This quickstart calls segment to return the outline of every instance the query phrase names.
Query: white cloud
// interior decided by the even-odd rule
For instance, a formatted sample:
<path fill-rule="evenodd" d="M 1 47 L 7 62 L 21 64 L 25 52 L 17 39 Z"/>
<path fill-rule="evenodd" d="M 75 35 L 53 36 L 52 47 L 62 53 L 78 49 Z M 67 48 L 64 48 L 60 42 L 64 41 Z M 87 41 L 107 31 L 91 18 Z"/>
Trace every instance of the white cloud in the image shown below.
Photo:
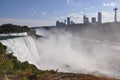
<path fill-rule="evenodd" d="M 120 21 L 120 10 L 118 10 L 117 15 Z"/>
<path fill-rule="evenodd" d="M 79 2 L 75 2 L 75 0 L 66 0 L 67 4 L 71 5 L 72 6 L 77 8 L 82 6 L 83 5 Z"/>
<path fill-rule="evenodd" d="M 113 12 L 103 11 L 102 12 L 102 18 L 103 22 L 113 22 L 114 20 L 114 13 Z"/>
<path fill-rule="evenodd" d="M 69 13 L 68 16 L 70 16 L 72 20 L 76 23 L 82 23 L 83 21 L 83 15 L 82 15 L 79 13 Z"/>
<path fill-rule="evenodd" d="M 44 17 L 47 13 L 43 11 L 42 13 L 41 11 L 41 13 Z"/>
<path fill-rule="evenodd" d="M 67 15 L 73 18 L 81 18 L 83 16 L 79 14 L 81 13 L 70 13 Z"/>
<path fill-rule="evenodd" d="M 41 20 L 27 19 L 12 19 L 0 18 L 0 25 L 4 24 L 9 23 L 20 25 L 26 25 L 31 27 L 38 26 L 48 26 L 55 25 L 55 21 L 47 20 Z"/>
<path fill-rule="evenodd" d="M 32 12 L 32 16 L 34 16 L 38 14 L 38 13 L 34 8 L 30 8 L 30 9 Z"/>
<path fill-rule="evenodd" d="M 78 2 L 78 6 L 81 6 L 83 4 L 79 3 Z"/>
<path fill-rule="evenodd" d="M 116 7 L 116 3 L 115 2 L 111 2 L 109 3 L 103 3 L 103 6 L 106 7 Z"/>
<path fill-rule="evenodd" d="M 37 11 L 33 11 L 33 14 L 37 14 Z"/>
<path fill-rule="evenodd" d="M 58 14 L 58 11 L 54 11 L 53 14 Z"/>
<path fill-rule="evenodd" d="M 113 22 L 114 20 L 114 12 L 102 11 L 103 21 L 104 22 Z M 120 21 L 120 13 L 118 13 L 117 16 L 117 21 Z"/>
<path fill-rule="evenodd" d="M 34 10 L 34 8 L 30 8 L 30 10 Z"/>
<path fill-rule="evenodd" d="M 66 0 L 67 4 L 72 4 L 74 1 L 75 0 Z"/>
<path fill-rule="evenodd" d="M 94 6 L 92 6 L 84 8 L 87 10 L 91 10 L 95 8 Z"/>

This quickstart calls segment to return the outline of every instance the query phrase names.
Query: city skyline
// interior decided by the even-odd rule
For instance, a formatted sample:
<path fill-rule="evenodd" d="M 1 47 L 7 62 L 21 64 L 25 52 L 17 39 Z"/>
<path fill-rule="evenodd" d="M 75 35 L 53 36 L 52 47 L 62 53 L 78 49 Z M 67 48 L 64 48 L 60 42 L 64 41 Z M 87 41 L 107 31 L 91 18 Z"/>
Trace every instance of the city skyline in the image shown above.
<path fill-rule="evenodd" d="M 66 19 L 66 17 L 70 17 L 75 23 L 83 23 L 83 15 L 89 16 L 89 18 L 96 17 L 96 21 L 97 19 L 97 13 L 100 12 L 102 13 L 102 22 L 113 22 L 114 20 L 114 12 L 113 10 L 116 6 L 118 9 L 117 17 L 117 21 L 120 21 L 120 9 L 119 11 L 120 5 L 120 0 L 85 0 L 51 0 L 53 1 L 47 0 L 43 0 L 45 1 L 39 0 L 18 0 L 20 1 L 14 0 L 1 0 L 0 3 L 0 25 L 4 24 L 5 23 L 11 23 L 21 25 L 26 25 L 31 27 L 36 26 L 50 26 L 55 25 L 57 20 L 61 20 L 62 21 Z"/>
<path fill-rule="evenodd" d="M 57 20 L 56 22 L 56 26 L 59 27 L 60 27 L 68 25 L 82 24 L 102 24 L 102 13 L 100 12 L 98 12 L 97 17 L 92 17 L 91 16 L 91 20 L 88 16 L 84 15 L 83 18 L 83 23 L 76 23 L 72 20 L 70 19 L 72 18 L 68 17 L 63 21 L 61 21 Z M 117 22 L 117 18 L 116 14 L 117 16 L 117 11 L 115 10 L 114 9 L 115 13 L 115 18 L 114 16 L 115 20 L 114 22 Z M 119 10 L 116 8 L 115 8 L 115 9 Z M 96 19 L 97 18 L 97 21 Z"/>

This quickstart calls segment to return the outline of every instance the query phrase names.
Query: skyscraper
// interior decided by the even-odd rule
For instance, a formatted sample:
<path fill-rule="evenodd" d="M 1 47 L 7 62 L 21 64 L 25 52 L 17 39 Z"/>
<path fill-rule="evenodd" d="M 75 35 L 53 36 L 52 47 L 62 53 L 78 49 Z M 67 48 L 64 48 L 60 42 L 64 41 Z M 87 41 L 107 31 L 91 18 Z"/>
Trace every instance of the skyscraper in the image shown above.
<path fill-rule="evenodd" d="M 91 20 L 92 23 L 96 23 L 96 18 L 94 17 L 92 17 Z"/>
<path fill-rule="evenodd" d="M 84 15 L 83 18 L 83 22 L 85 25 L 86 21 L 86 15 Z"/>
<path fill-rule="evenodd" d="M 87 18 L 85 14 L 83 17 L 83 22 L 84 24 L 88 24 L 89 23 L 89 19 L 88 16 Z"/>
<path fill-rule="evenodd" d="M 98 12 L 98 23 L 102 23 L 102 13 L 100 12 Z"/>
<path fill-rule="evenodd" d="M 89 24 L 89 17 L 86 17 L 86 23 Z"/>
<path fill-rule="evenodd" d="M 70 18 L 71 17 L 67 17 L 67 25 L 69 25 L 71 24 L 70 21 L 71 23 Z"/>

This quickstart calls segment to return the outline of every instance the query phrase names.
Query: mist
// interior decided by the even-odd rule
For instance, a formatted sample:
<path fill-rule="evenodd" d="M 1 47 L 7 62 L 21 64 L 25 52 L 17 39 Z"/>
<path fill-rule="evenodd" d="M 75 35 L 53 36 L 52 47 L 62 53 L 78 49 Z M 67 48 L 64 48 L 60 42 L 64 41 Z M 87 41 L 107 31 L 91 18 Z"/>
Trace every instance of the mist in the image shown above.
<path fill-rule="evenodd" d="M 58 70 L 59 72 L 82 73 L 89 74 L 106 76 L 111 77 L 120 78 L 119 73 L 120 75 L 120 68 L 119 70 L 120 65 L 119 60 L 120 62 L 120 50 L 119 31 L 119 26 L 113 25 L 101 26 L 91 25 L 93 26 L 83 27 L 69 27 L 51 28 L 50 30 L 40 29 L 36 29 L 36 34 L 38 35 L 42 35 L 42 37 L 39 37 L 37 38 L 29 36 L 25 37 L 20 37 L 11 39 L 3 40 L 0 41 L 1 42 L 8 47 L 8 52 L 12 52 L 11 51 L 15 54 L 12 54 L 17 57 L 17 59 L 23 62 L 23 61 L 27 61 L 32 64 L 36 65 L 39 69 L 44 70 L 49 70 L 53 69 L 54 70 Z"/>
<path fill-rule="evenodd" d="M 114 27 L 112 24 L 109 28 L 102 28 L 105 26 L 98 26 L 99 28 L 94 27 L 96 26 L 83 28 L 81 31 L 77 28 L 79 27 L 59 28 L 55 28 L 48 31 L 42 30 L 37 30 L 37 34 L 45 36 L 46 37 L 41 38 L 36 40 L 36 44 L 38 49 L 38 51 L 40 54 L 39 67 L 42 69 L 57 69 L 60 71 L 66 72 L 83 73 L 88 73 L 96 75 L 105 75 L 111 77 L 115 77 L 120 78 L 119 73 L 120 75 L 120 68 L 119 70 L 120 65 L 119 60 L 120 62 L 120 53 L 119 55 L 120 49 L 120 44 L 118 35 L 117 31 L 118 27 Z"/>

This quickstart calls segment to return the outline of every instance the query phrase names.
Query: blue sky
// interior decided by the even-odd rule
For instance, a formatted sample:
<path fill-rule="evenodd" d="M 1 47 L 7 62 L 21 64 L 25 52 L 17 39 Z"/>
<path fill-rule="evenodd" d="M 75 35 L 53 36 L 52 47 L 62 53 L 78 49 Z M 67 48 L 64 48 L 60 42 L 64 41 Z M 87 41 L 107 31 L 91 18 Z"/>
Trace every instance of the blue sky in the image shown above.
<path fill-rule="evenodd" d="M 103 22 L 111 22 L 113 21 L 114 13 L 113 8 L 116 7 L 120 8 L 120 0 L 0 0 L 0 25 L 6 23 L 11 23 L 21 25 L 35 26 L 53 25 L 55 25 L 55 21 L 58 20 L 62 21 L 62 20 L 66 19 L 66 17 L 70 16 L 73 21 L 77 23 L 82 23 L 83 17 L 84 14 L 89 17 L 89 20 L 92 17 L 97 17 L 97 13 L 100 12 L 102 12 L 103 18 Z M 118 21 L 120 21 L 120 10 L 118 10 Z"/>

